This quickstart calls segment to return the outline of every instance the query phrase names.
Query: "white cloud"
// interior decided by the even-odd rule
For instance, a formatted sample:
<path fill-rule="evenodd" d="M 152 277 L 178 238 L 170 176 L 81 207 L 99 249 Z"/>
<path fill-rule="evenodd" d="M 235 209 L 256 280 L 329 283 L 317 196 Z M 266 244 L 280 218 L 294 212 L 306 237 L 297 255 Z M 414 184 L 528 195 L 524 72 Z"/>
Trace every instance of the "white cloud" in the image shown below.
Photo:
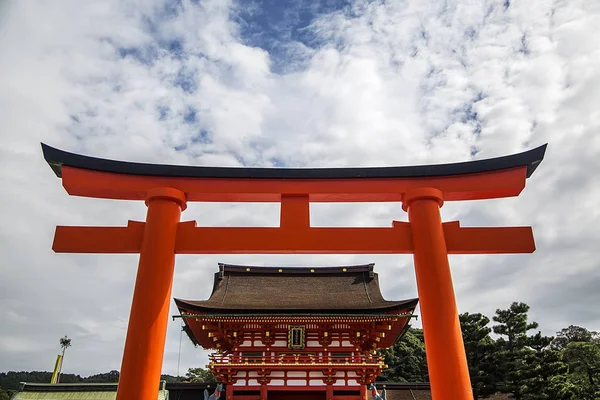
<path fill-rule="evenodd" d="M 505 10 L 504 1 L 428 1 L 356 2 L 351 8 L 319 17 L 309 28 L 319 45 L 314 48 L 290 41 L 285 45 L 297 52 L 280 73 L 273 72 L 273 54 L 248 44 L 229 15 L 241 5 L 221 1 L 181 2 L 167 15 L 161 2 L 65 1 L 62 7 L 43 2 L 10 2 L 0 10 L 0 133 L 1 236 L 0 299 L 0 370 L 51 369 L 62 335 L 74 337 L 65 362 L 66 372 L 90 374 L 119 368 L 137 261 L 134 255 L 56 255 L 50 251 L 54 225 L 124 225 L 128 219 L 144 220 L 144 204 L 69 198 L 40 156 L 39 141 L 72 151 L 124 160 L 197 165 L 379 166 L 458 161 L 509 154 L 549 142 L 548 155 L 519 198 L 470 203 L 447 203 L 442 211 L 445 220 L 461 219 L 462 225 L 533 225 L 538 249 L 533 255 L 456 256 L 451 259 L 460 310 L 490 314 L 514 300 L 526 301 L 546 335 L 572 323 L 599 330 L 598 287 L 600 276 L 595 248 L 600 239 L 597 200 L 599 195 L 600 103 L 600 6 L 594 2 L 514 2 Z M 201 299 L 209 295 L 217 262 L 324 265 L 376 261 L 386 298 L 408 298 L 417 294 L 409 256 L 251 256 L 178 256 L 173 296 Z M 397 204 L 315 206 L 312 211 L 315 226 L 389 226 L 392 220 L 407 220 Z M 200 225 L 276 225 L 277 205 L 192 204 L 183 219 L 197 219 Z M 170 322 L 163 372 L 175 374 L 179 344 L 179 322 Z M 192 347 L 184 334 L 180 371 L 206 363 L 206 353 Z"/>

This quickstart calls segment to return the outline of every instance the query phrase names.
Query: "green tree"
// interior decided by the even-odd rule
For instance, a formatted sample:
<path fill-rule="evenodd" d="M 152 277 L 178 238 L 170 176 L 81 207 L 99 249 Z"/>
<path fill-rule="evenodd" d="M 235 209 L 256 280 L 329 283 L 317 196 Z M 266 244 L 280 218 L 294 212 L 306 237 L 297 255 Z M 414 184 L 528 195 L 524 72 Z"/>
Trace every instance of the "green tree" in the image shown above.
<path fill-rule="evenodd" d="M 536 335 L 529 337 L 527 347 L 531 350 L 525 352 L 523 363 L 519 372 L 522 379 L 522 384 L 520 390 L 523 399 L 530 400 L 559 400 L 576 399 L 576 391 L 572 384 L 568 379 L 569 366 L 562 361 L 562 356 L 560 352 L 549 347 L 554 338 L 543 336 L 540 331 Z"/>
<path fill-rule="evenodd" d="M 118 383 L 120 374 L 119 375 L 119 371 L 113 370 L 111 372 L 93 375 L 83 378 L 83 382 L 88 383 Z"/>
<path fill-rule="evenodd" d="M 581 399 L 600 399 L 600 345 L 595 343 L 579 342 L 570 342 L 563 352 L 563 360 L 570 366 L 572 374 L 572 380 L 577 383 L 581 391 L 580 393 Z"/>
<path fill-rule="evenodd" d="M 496 392 L 496 387 L 494 353 L 495 348 L 493 339 L 490 337 L 491 329 L 487 326 L 490 322 L 489 318 L 479 313 L 472 314 L 464 313 L 459 316 L 471 381 L 473 388 L 474 399 L 488 396 Z"/>
<path fill-rule="evenodd" d="M 183 382 L 206 383 L 216 383 L 218 382 L 217 378 L 213 375 L 211 371 L 201 368 L 189 368 L 185 378 Z"/>
<path fill-rule="evenodd" d="M 576 342 L 598 342 L 599 337 L 598 333 L 594 331 L 590 331 L 585 328 L 573 325 L 571 325 L 568 327 L 563 329 L 557 333 L 556 337 L 552 343 L 552 348 L 563 351 L 567 347 L 569 343 Z"/>
<path fill-rule="evenodd" d="M 168 383 L 184 382 L 184 377 L 178 377 L 166 374 L 162 374 L 164 375 L 161 375 L 161 381 L 165 381 Z"/>
<path fill-rule="evenodd" d="M 523 399 L 524 385 L 527 378 L 526 370 L 532 367 L 526 365 L 526 357 L 528 353 L 533 351 L 528 346 L 530 342 L 527 332 L 538 327 L 537 322 L 528 322 L 528 312 L 530 308 L 527 304 L 518 302 L 513 302 L 507 310 L 497 309 L 496 314 L 492 319 L 498 324 L 492 327 L 493 332 L 501 336 L 496 343 L 496 360 L 498 367 L 499 376 L 503 378 L 504 384 L 501 389 L 503 392 L 512 393 L 513 397 L 518 400 Z"/>
<path fill-rule="evenodd" d="M 13 391 L 18 390 L 20 386 L 20 382 L 43 383 L 49 383 L 52 375 L 52 372 L 33 371 L 29 372 L 23 371 L 18 372 L 16 371 L 10 371 L 6 373 L 0 373 L 0 387 L 7 391 Z M 69 381 L 75 377 L 80 379 L 80 377 L 69 374 L 65 374 L 63 377 L 65 382 Z"/>
<path fill-rule="evenodd" d="M 497 309 L 496 314 L 492 319 L 499 324 L 492 327 L 495 334 L 506 336 L 506 343 L 509 350 L 524 348 L 528 343 L 527 331 L 538 328 L 538 322 L 528 322 L 528 312 L 530 308 L 527 304 L 519 302 L 513 302 L 507 310 Z"/>
<path fill-rule="evenodd" d="M 10 396 L 8 392 L 0 388 L 0 400 L 9 400 L 10 398 Z"/>
<path fill-rule="evenodd" d="M 422 329 L 409 328 L 405 334 L 393 346 L 388 349 L 381 350 L 380 354 L 384 357 L 384 361 L 388 366 L 378 379 L 381 381 L 398 382 L 429 382 Z"/>

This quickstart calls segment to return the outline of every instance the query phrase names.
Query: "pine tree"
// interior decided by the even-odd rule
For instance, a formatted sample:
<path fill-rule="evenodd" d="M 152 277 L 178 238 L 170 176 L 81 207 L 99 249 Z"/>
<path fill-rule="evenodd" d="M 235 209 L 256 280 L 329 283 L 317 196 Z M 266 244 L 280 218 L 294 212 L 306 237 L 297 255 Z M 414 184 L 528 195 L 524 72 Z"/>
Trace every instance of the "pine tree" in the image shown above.
<path fill-rule="evenodd" d="M 568 365 L 564 363 L 560 352 L 549 348 L 554 338 L 543 336 L 540 331 L 536 335 L 529 337 L 527 346 L 531 351 L 527 352 L 520 372 L 523 379 L 520 391 L 524 400 L 562 400 L 575 399 L 576 392 L 574 390 L 568 379 Z"/>
<path fill-rule="evenodd" d="M 514 302 L 507 310 L 497 309 L 493 320 L 498 323 L 493 328 L 494 333 L 502 336 L 496 343 L 496 361 L 499 367 L 498 372 L 504 382 L 502 391 L 506 393 L 511 393 L 516 400 L 522 400 L 527 372 L 526 358 L 532 350 L 527 347 L 530 341 L 527 335 L 527 331 L 538 328 L 537 322 L 528 322 L 528 312 L 530 308 L 526 303 Z"/>
<path fill-rule="evenodd" d="M 473 388 L 474 399 L 491 395 L 496 392 L 496 381 L 494 371 L 495 367 L 494 358 L 494 340 L 490 337 L 491 329 L 487 327 L 490 320 L 485 316 L 478 313 L 474 314 L 464 313 L 459 316 L 463 337 L 471 381 Z"/>
<path fill-rule="evenodd" d="M 423 339 L 422 330 L 418 329 L 410 328 L 400 340 L 391 347 L 380 352 L 384 358 L 384 362 L 389 366 L 383 372 L 379 379 L 380 381 L 397 382 L 428 382 L 428 376 L 425 349 Z"/>
<path fill-rule="evenodd" d="M 569 343 L 576 342 L 594 342 L 598 344 L 600 337 L 598 333 L 594 331 L 590 331 L 585 328 L 573 325 L 568 326 L 570 327 L 565 328 L 558 332 L 556 337 L 552 343 L 552 348 L 559 350 L 563 350 L 567 347 Z"/>
<path fill-rule="evenodd" d="M 600 398 L 600 345 L 595 343 L 579 342 L 570 342 L 563 352 L 563 359 L 570 367 L 572 374 L 571 378 L 580 389 L 579 399 L 583 400 Z"/>

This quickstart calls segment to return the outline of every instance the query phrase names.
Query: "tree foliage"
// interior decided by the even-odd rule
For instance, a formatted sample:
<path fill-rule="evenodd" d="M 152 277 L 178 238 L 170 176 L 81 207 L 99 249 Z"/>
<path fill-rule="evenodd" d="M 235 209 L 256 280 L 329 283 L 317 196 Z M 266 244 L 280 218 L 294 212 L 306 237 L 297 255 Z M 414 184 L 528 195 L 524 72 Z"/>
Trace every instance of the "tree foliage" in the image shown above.
<path fill-rule="evenodd" d="M 600 345 L 594 342 L 571 342 L 565 348 L 563 354 L 563 359 L 569 366 L 573 375 L 573 381 L 577 382 L 577 385 L 580 390 L 578 398 L 584 400 L 600 398 Z"/>
<path fill-rule="evenodd" d="M 538 328 L 537 322 L 528 322 L 528 312 L 530 308 L 527 304 L 518 302 L 513 302 L 507 310 L 497 309 L 493 321 L 497 323 L 493 328 L 493 332 L 505 338 L 506 349 L 509 351 L 516 351 L 522 348 L 528 344 L 527 331 Z"/>
<path fill-rule="evenodd" d="M 498 391 L 508 393 L 511 398 L 525 400 L 600 400 L 600 340 L 597 333 L 580 327 L 570 326 L 557 332 L 556 338 L 545 336 L 537 330 L 538 324 L 529 320 L 529 305 L 515 301 L 506 309 L 498 309 L 493 317 L 493 323 L 484 315 L 476 313 L 466 313 L 459 316 L 475 399 L 486 398 Z M 379 379 L 385 381 L 428 381 L 425 352 L 422 330 L 411 328 L 394 346 L 381 352 L 388 367 Z"/>
<path fill-rule="evenodd" d="M 63 355 L 64 353 L 64 351 L 69 347 L 71 347 L 71 339 L 69 338 L 66 335 L 58 341 L 63 351 Z"/>
<path fill-rule="evenodd" d="M 9 392 L 6 391 L 0 388 L 0 400 L 10 400 L 10 396 Z"/>
<path fill-rule="evenodd" d="M 530 308 L 527 304 L 514 302 L 506 309 L 497 309 L 492 322 L 484 315 L 476 313 L 466 313 L 459 316 L 475 400 L 485 398 L 498 391 L 509 393 L 511 398 L 522 400 L 600 400 L 600 337 L 596 332 L 572 325 L 559 331 L 554 338 L 542 335 L 539 331 L 530 335 L 531 330 L 537 330 L 538 324 L 529 320 L 528 313 Z M 377 380 L 392 382 L 429 382 L 423 333 L 421 329 L 409 328 L 403 337 L 390 348 L 380 352 L 388 366 Z M 18 390 L 20 382 L 50 383 L 52 372 L 12 372 L 0 373 L 0 400 L 9 399 L 12 391 Z M 208 369 L 190 368 L 184 377 L 162 375 L 161 379 L 170 382 L 195 382 L 216 383 L 217 379 Z M 61 374 L 61 383 L 97 383 L 118 382 L 119 371 L 111 372 L 84 377 L 72 374 Z M 70 346 L 70 338 L 61 338 L 61 347 L 65 349 Z"/>
<path fill-rule="evenodd" d="M 527 369 L 531 368 L 527 360 L 533 350 L 529 346 L 532 341 L 526 333 L 530 330 L 538 328 L 537 322 L 528 322 L 528 312 L 530 307 L 526 303 L 513 302 L 508 309 L 497 309 L 496 314 L 493 319 L 497 324 L 492 327 L 494 333 L 501 336 L 496 342 L 496 357 L 499 375 L 502 379 L 503 383 L 502 392 L 511 393 L 516 400 L 524 399 L 523 395 L 526 391 L 526 381 L 528 374 Z"/>
<path fill-rule="evenodd" d="M 600 345 L 600 337 L 598 333 L 594 331 L 590 331 L 584 328 L 573 325 L 568 326 L 570 327 L 565 328 L 558 332 L 556 337 L 552 343 L 552 348 L 561 351 L 567 348 L 570 343 L 577 342 L 593 342 Z"/>
<path fill-rule="evenodd" d="M 98 374 L 89 376 L 90 377 L 85 378 L 85 382 L 88 383 L 118 383 L 120 374 L 118 370 L 113 370 L 107 373 Z"/>
<path fill-rule="evenodd" d="M 218 382 L 217 378 L 213 375 L 211 371 L 201 368 L 189 368 L 183 381 L 185 382 L 204 383 L 216 383 Z"/>
<path fill-rule="evenodd" d="M 423 337 L 422 330 L 419 329 L 409 328 L 403 337 L 395 343 L 391 348 L 380 351 L 384 361 L 388 366 L 379 378 L 380 381 L 397 382 L 428 382 L 428 376 Z"/>
<path fill-rule="evenodd" d="M 522 377 L 523 384 L 519 391 L 523 399 L 530 400 L 544 399 L 557 400 L 576 399 L 576 392 L 572 386 L 568 381 L 568 366 L 562 360 L 561 353 L 555 350 L 545 348 L 538 351 L 531 351 L 525 357 L 522 369 L 519 371 Z"/>
<path fill-rule="evenodd" d="M 487 326 L 490 321 L 488 317 L 478 313 L 473 314 L 465 313 L 459 316 L 470 376 L 473 389 L 474 398 L 477 399 L 496 393 L 496 386 L 494 350 L 495 346 L 493 339 L 490 337 L 491 329 Z"/>

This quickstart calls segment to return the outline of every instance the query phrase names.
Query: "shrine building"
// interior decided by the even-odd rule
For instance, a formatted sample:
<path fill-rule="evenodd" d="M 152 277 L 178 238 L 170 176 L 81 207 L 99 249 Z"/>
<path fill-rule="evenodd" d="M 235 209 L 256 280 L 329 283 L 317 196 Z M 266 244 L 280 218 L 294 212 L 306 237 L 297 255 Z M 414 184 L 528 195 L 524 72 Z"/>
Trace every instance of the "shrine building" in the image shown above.
<path fill-rule="evenodd" d="M 376 350 L 391 347 L 405 332 L 418 300 L 386 301 L 382 296 L 377 275 L 373 270 L 373 264 L 341 267 L 257 267 L 220 264 L 214 279 L 213 291 L 209 299 L 200 301 L 175 299 L 184 322 L 184 329 L 194 344 L 217 351 L 211 355 L 208 367 L 226 387 L 226 400 L 294 400 L 305 399 L 350 400 L 367 399 L 367 385 L 374 381 L 386 366 Z"/>

